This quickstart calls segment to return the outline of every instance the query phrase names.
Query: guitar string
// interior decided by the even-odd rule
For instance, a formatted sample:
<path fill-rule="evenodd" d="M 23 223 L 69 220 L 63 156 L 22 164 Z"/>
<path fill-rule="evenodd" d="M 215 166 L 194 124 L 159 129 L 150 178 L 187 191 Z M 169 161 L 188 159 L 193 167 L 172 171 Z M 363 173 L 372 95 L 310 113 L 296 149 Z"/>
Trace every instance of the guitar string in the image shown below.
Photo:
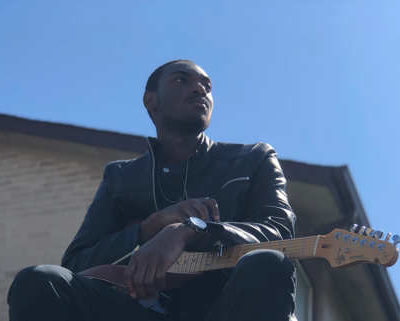
<path fill-rule="evenodd" d="M 294 240 L 285 240 L 273 241 L 268 244 L 266 242 L 259 244 L 255 244 L 237 245 L 242 248 L 233 251 L 234 257 L 218 257 L 215 253 L 203 252 L 185 252 L 186 260 L 188 259 L 193 260 L 193 256 L 196 262 L 195 267 L 191 266 L 190 268 L 190 272 L 199 271 L 213 270 L 221 268 L 234 266 L 240 258 L 243 255 L 256 248 L 265 248 L 281 250 L 282 245 L 286 245 L 282 251 L 289 257 L 297 257 L 299 258 L 314 257 L 315 255 L 316 244 L 321 236 L 310 236 L 312 237 L 302 238 Z M 187 272 L 185 265 L 179 267 L 175 266 L 177 272 Z M 208 265 L 212 267 L 203 265 L 203 261 L 209 259 Z"/>
<path fill-rule="evenodd" d="M 260 244 L 270 244 L 271 246 L 275 246 L 273 244 L 291 243 L 296 244 L 297 242 L 301 242 L 307 239 L 311 239 L 316 240 L 314 239 L 318 236 L 316 235 L 313 236 L 305 237 L 295 239 L 277 240 L 269 242 L 265 242 L 259 243 L 261 247 L 262 245 Z M 110 264 L 117 264 L 126 259 L 130 257 L 134 252 L 132 250 L 125 255 Z M 254 248 L 255 245 L 258 245 L 256 244 L 243 244 L 239 245 L 236 246 L 240 247 L 245 247 Z"/>
<path fill-rule="evenodd" d="M 208 257 L 211 261 L 210 263 L 214 265 L 220 265 L 224 266 L 235 263 L 239 260 L 241 256 L 256 248 L 265 248 L 267 244 L 247 244 L 242 246 L 242 248 L 233 250 L 235 257 L 220 257 L 213 253 L 205 252 L 186 252 L 182 258 L 184 261 L 190 260 L 189 268 L 186 264 L 176 264 L 172 266 L 176 266 L 175 267 L 174 271 L 181 270 L 178 267 L 185 269 L 185 267 L 189 269 L 190 272 L 193 272 L 197 270 L 202 267 L 205 268 L 203 261 Z M 282 247 L 275 243 L 280 243 L 285 245 L 286 241 L 291 241 L 291 245 L 284 247 L 286 248 L 284 251 L 286 255 L 294 257 L 296 256 L 303 257 L 307 254 L 305 250 L 310 251 L 313 246 L 315 242 L 315 236 L 308 238 L 303 238 L 299 239 L 295 242 L 292 240 L 274 241 L 267 245 L 269 249 L 278 249 L 278 250 Z M 312 253 L 308 253 L 307 257 L 313 256 Z M 300 239 L 302 244 L 299 244 Z"/>
<path fill-rule="evenodd" d="M 255 244 L 247 244 L 237 245 L 238 249 L 235 250 L 235 258 L 222 257 L 221 259 L 213 253 L 205 252 L 185 252 L 183 259 L 190 260 L 190 272 L 197 271 L 199 266 L 205 268 L 203 262 L 203 261 L 208 259 L 208 265 L 220 265 L 224 266 L 228 264 L 234 265 L 241 256 L 252 250 L 259 248 L 265 248 L 281 250 L 288 256 L 296 257 L 310 257 L 314 256 L 312 252 L 310 253 L 311 249 L 314 249 L 317 241 L 318 235 L 300 238 L 296 239 L 280 240 Z M 184 265 L 175 263 L 171 266 L 175 272 L 178 269 L 183 272 L 187 272 L 184 269 Z M 132 254 L 129 252 L 126 256 L 118 260 L 119 262 Z"/>
<path fill-rule="evenodd" d="M 221 258 L 217 256 L 211 254 L 211 263 L 212 267 L 205 267 L 199 264 L 198 265 L 197 270 L 204 270 L 202 271 L 219 269 L 221 268 L 234 266 L 242 255 L 248 253 L 249 245 L 246 245 L 247 249 L 243 250 L 239 250 L 234 253 L 235 254 L 235 258 L 223 257 Z M 315 246 L 315 242 L 318 240 L 318 236 L 313 236 L 308 240 L 304 240 L 304 244 L 299 249 L 299 246 L 293 246 L 289 249 L 286 248 L 285 254 L 291 257 L 305 258 L 308 257 L 314 257 Z M 274 248 L 279 250 L 279 246 L 268 247 L 273 250 Z M 189 253 L 189 255 L 195 255 L 199 253 Z M 260 247 L 264 247 L 260 244 L 256 244 Z M 286 241 L 284 240 L 279 242 L 282 243 Z M 312 253 L 309 252 L 312 248 Z M 209 253 L 205 252 L 206 256 Z M 251 250 L 254 248 L 250 248 L 250 252 Z"/>

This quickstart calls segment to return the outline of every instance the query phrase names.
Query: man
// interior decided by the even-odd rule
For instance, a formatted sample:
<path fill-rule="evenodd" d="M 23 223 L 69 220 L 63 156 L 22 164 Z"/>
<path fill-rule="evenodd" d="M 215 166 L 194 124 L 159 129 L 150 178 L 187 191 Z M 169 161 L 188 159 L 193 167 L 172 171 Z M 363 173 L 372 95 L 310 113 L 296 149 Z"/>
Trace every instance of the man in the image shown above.
<path fill-rule="evenodd" d="M 182 320 L 290 320 L 294 311 L 294 267 L 281 252 L 263 250 L 253 251 L 243 256 L 234 269 L 205 273 L 175 289 L 166 289 L 166 272 L 185 249 L 211 249 L 216 236 L 200 230 L 196 223 L 221 222 L 225 230 L 223 242 L 233 243 L 260 242 L 294 237 L 294 217 L 284 189 L 286 182 L 273 149 L 267 144 L 246 145 L 215 143 L 205 136 L 204 131 L 209 125 L 213 108 L 212 87 L 211 80 L 205 71 L 191 61 L 177 60 L 165 64 L 154 71 L 147 81 L 143 102 L 157 130 L 157 139 L 149 139 L 149 151 L 137 159 L 112 162 L 106 166 L 103 179 L 81 227 L 63 257 L 62 267 L 45 265 L 26 268 L 17 275 L 9 290 L 10 321 L 39 320 Z M 76 273 L 91 267 L 114 262 L 129 264 L 124 277 L 130 293 L 121 292 L 103 281 L 86 278 Z M 135 249 L 128 262 L 119 259 Z"/>

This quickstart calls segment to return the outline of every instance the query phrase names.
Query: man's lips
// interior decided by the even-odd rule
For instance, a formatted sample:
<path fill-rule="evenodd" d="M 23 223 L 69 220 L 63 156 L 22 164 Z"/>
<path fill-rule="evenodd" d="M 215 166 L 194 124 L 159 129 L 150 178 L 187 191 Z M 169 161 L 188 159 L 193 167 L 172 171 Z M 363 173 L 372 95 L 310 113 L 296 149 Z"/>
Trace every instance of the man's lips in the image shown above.
<path fill-rule="evenodd" d="M 208 109 L 209 107 L 209 102 L 206 98 L 202 97 L 192 97 L 194 98 L 190 98 L 187 100 L 190 104 L 194 104 L 205 105 Z"/>

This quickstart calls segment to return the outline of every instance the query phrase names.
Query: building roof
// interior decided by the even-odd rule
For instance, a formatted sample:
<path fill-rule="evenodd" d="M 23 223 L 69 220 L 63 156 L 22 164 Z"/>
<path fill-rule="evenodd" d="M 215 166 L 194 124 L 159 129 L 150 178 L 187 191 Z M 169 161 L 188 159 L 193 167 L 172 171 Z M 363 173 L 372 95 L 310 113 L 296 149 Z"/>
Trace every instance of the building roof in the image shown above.
<path fill-rule="evenodd" d="M 46 138 L 83 144 L 93 146 L 119 150 L 126 151 L 133 151 L 137 153 L 140 153 L 146 150 L 147 146 L 146 140 L 143 136 L 139 136 L 128 134 L 119 133 L 111 131 L 101 130 L 66 124 L 35 120 L 0 113 L 0 130 L 16 132 L 22 134 L 31 135 Z"/>
<path fill-rule="evenodd" d="M 281 160 L 282 166 L 289 183 L 288 190 L 292 204 L 298 217 L 296 231 L 298 236 L 329 233 L 334 227 L 346 228 L 355 223 L 362 225 L 369 226 L 368 219 L 361 202 L 347 166 L 325 166 L 315 165 L 289 160 Z M 373 311 L 371 301 L 373 301 L 382 308 L 386 316 L 385 320 L 400 321 L 400 306 L 387 272 L 382 266 L 367 264 L 361 264 L 348 269 L 331 269 L 332 278 L 343 281 L 338 283 L 337 290 L 343 299 L 355 320 L 374 321 L 382 318 L 379 311 Z M 73 125 L 34 120 L 0 113 L 0 131 L 4 131 L 81 144 L 136 153 L 142 153 L 147 149 L 146 137 L 81 127 Z M 354 281 L 362 284 L 366 282 L 371 285 L 367 290 L 369 295 L 360 296 L 352 294 Z"/>

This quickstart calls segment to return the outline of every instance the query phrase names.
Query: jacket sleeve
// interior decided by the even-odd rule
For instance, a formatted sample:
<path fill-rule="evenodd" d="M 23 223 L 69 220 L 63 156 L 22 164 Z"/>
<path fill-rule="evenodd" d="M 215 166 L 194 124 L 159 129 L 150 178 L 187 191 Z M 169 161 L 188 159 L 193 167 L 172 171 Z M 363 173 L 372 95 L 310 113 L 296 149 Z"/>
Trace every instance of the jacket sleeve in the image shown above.
<path fill-rule="evenodd" d="M 257 159 L 261 153 L 261 160 L 258 164 L 251 181 L 252 181 L 246 204 L 246 211 L 243 217 L 237 222 L 224 223 L 232 236 L 236 243 L 251 243 L 294 238 L 294 230 L 295 216 L 289 203 L 286 191 L 286 181 L 275 152 L 272 147 L 266 144 L 261 143 L 256 146 Z"/>
<path fill-rule="evenodd" d="M 76 235 L 64 254 L 61 265 L 75 272 L 81 271 L 93 266 L 112 263 L 134 249 L 138 242 L 139 224 L 131 224 L 125 227 L 121 222 L 119 210 L 110 192 L 110 181 L 112 174 L 113 167 L 111 162 L 105 169 L 103 179 L 88 210 L 83 222 Z"/>

